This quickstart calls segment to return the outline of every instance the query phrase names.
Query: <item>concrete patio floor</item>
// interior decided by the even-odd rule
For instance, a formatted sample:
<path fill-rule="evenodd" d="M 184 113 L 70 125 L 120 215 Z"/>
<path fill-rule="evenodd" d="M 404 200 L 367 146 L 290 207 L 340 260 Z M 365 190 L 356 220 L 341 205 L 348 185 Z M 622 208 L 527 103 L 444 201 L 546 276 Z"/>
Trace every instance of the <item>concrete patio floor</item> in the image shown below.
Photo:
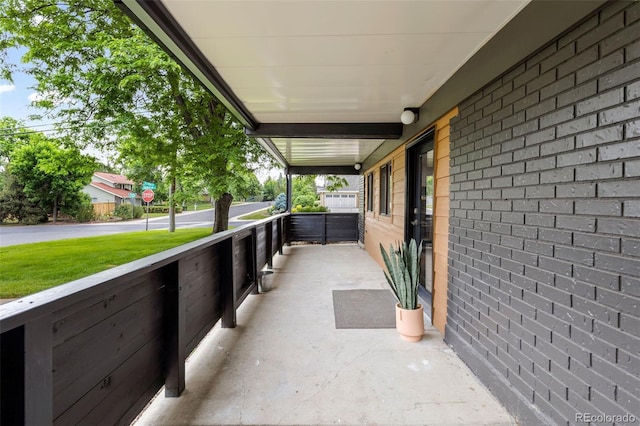
<path fill-rule="evenodd" d="M 238 326 L 233 329 L 214 328 L 187 361 L 186 389 L 180 398 L 164 398 L 164 389 L 133 424 L 139 425 L 286 424 L 322 425 L 331 424 L 514 425 L 515 421 L 444 342 L 441 334 L 428 324 L 422 342 L 405 343 L 394 329 L 335 329 L 332 289 L 387 289 L 382 270 L 358 245 L 295 245 L 284 249 L 284 255 L 274 257 L 273 291 L 257 295 L 250 295 L 238 311 Z"/>

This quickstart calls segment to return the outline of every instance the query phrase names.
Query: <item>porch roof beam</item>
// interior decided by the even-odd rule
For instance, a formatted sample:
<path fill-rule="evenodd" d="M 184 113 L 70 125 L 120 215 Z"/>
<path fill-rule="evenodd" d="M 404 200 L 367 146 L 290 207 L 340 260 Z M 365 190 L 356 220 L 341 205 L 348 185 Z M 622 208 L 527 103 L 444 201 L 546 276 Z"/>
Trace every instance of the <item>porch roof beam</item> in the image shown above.
<path fill-rule="evenodd" d="M 285 158 L 275 145 L 271 139 L 266 137 L 256 137 L 255 139 L 282 167 L 286 168 L 290 165 Z"/>
<path fill-rule="evenodd" d="M 290 166 L 286 172 L 289 175 L 357 175 L 360 173 L 352 166 Z"/>
<path fill-rule="evenodd" d="M 398 139 L 402 136 L 403 126 L 401 123 L 260 123 L 255 130 L 245 129 L 245 133 L 250 137 L 305 138 L 340 139 Z"/>

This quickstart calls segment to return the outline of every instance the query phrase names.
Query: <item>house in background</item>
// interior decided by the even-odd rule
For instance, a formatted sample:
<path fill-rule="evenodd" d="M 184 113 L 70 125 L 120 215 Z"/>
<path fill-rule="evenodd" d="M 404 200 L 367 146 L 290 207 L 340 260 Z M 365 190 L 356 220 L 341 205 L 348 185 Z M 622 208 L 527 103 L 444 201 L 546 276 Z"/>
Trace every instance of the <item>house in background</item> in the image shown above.
<path fill-rule="evenodd" d="M 359 193 L 359 181 L 358 176 L 344 175 L 346 176 L 338 176 L 348 181 L 346 186 L 335 191 L 329 191 L 326 187 L 326 181 L 323 186 L 318 186 L 317 191 L 320 197 L 320 204 L 329 208 L 331 212 L 343 212 L 358 213 Z"/>
<path fill-rule="evenodd" d="M 121 175 L 102 172 L 95 172 L 92 178 L 92 182 L 83 189 L 83 192 L 87 193 L 91 198 L 96 214 L 109 214 L 124 201 L 131 202 L 129 194 L 133 192 L 133 188 L 134 182 Z M 141 204 L 139 196 L 133 199 L 136 206 Z"/>

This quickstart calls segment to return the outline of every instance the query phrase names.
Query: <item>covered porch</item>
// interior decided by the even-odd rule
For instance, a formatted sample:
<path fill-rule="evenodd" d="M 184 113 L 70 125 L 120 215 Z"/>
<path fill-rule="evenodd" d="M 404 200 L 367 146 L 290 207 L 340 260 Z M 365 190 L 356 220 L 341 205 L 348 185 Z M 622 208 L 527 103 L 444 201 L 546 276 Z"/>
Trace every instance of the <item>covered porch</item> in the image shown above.
<path fill-rule="evenodd" d="M 8 304 L 0 320 L 2 352 L 1 403 L 16 424 L 125 424 L 134 419 L 164 382 L 167 397 L 157 397 L 138 420 L 138 424 L 356 424 L 577 424 L 597 413 L 609 424 L 638 420 L 640 260 L 639 126 L 640 88 L 640 3 L 627 1 L 295 2 L 207 2 L 114 0 L 127 13 L 220 100 L 253 137 L 283 166 L 287 174 L 358 174 L 361 193 L 357 227 L 358 245 L 282 246 L 295 239 L 298 218 L 287 213 Z M 335 329 L 332 290 L 384 287 L 378 245 L 413 237 L 420 227 L 428 230 L 423 241 L 432 245 L 433 320 L 425 318 L 427 336 L 418 344 L 403 343 L 393 329 Z M 273 259 L 275 289 L 257 295 L 258 271 Z M 481 385 L 479 379 L 507 406 L 512 418 Z M 312 238 L 325 240 L 327 216 Z M 184 359 L 206 334 L 204 340 L 185 366 Z"/>
<path fill-rule="evenodd" d="M 394 329 L 335 329 L 332 290 L 387 289 L 382 271 L 371 257 L 356 244 L 296 245 L 284 247 L 283 254 L 273 258 L 272 291 L 265 293 L 250 295 L 237 311 L 237 327 L 221 328 L 217 324 L 194 351 L 186 365 L 186 388 L 179 398 L 165 398 L 163 389 L 136 421 L 136 425 L 219 424 L 515 424 L 514 420 L 477 379 L 426 319 L 426 333 L 422 341 L 416 344 L 404 342 Z"/>

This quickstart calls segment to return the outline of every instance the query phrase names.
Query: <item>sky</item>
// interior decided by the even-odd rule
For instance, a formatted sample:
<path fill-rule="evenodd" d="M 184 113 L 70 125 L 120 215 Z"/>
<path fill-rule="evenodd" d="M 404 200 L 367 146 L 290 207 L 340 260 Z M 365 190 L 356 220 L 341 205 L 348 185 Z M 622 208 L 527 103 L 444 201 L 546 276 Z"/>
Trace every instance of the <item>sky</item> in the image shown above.
<path fill-rule="evenodd" d="M 37 109 L 30 106 L 38 93 L 32 88 L 37 83 L 34 79 L 28 75 L 21 73 L 15 73 L 13 76 L 14 82 L 0 79 L 0 117 L 8 116 L 23 121 L 26 127 L 30 127 L 36 125 L 49 124 L 45 121 L 37 121 L 29 120 L 27 116 L 38 113 Z M 19 64 L 22 51 L 12 49 L 8 54 L 8 60 L 10 63 Z"/>
<path fill-rule="evenodd" d="M 36 85 L 36 80 L 27 74 L 17 72 L 12 75 L 13 81 L 4 80 L 0 79 L 0 117 L 10 117 L 21 121 L 27 129 L 44 133 L 49 136 L 55 136 L 54 126 L 55 120 L 50 118 L 46 118 L 41 120 L 34 120 L 29 118 L 30 115 L 41 114 L 42 110 L 32 106 L 32 102 L 37 100 L 38 93 L 34 88 Z M 14 64 L 21 64 L 20 59 L 25 50 L 12 49 L 8 54 L 8 62 Z M 102 152 L 92 148 L 87 148 L 84 152 L 93 156 L 101 161 L 108 162 L 108 155 Z"/>

